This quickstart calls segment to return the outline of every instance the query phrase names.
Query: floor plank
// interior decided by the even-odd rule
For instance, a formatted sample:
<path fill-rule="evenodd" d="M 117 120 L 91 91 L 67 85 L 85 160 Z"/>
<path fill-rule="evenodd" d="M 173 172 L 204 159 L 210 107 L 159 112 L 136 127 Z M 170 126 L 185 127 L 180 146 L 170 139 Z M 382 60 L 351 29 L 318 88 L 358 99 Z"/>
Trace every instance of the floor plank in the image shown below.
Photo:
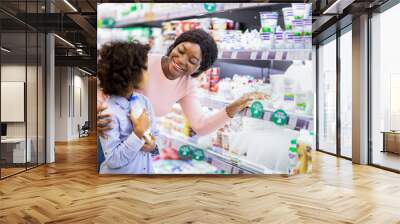
<path fill-rule="evenodd" d="M 306 176 L 299 176 L 287 178 L 279 176 L 187 176 L 183 177 L 158 175 L 154 177 L 136 176 L 99 176 L 96 172 L 95 137 L 91 137 L 68 143 L 56 143 L 56 163 L 37 168 L 0 181 L 0 223 L 211 223 L 395 223 L 400 224 L 400 175 L 368 166 L 355 165 L 348 161 L 321 153 L 316 154 L 313 174 Z"/>

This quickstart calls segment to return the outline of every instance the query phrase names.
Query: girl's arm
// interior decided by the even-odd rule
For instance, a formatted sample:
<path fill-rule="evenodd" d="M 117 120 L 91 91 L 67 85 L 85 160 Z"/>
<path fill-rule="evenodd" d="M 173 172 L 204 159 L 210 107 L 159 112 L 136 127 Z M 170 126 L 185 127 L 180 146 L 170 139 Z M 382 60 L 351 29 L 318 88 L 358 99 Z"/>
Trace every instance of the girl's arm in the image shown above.
<path fill-rule="evenodd" d="M 142 140 L 138 138 L 133 131 L 125 141 L 121 141 L 120 136 L 119 129 L 120 125 L 120 121 L 113 116 L 112 115 L 112 120 L 111 124 L 112 126 L 111 130 L 105 131 L 105 136 L 99 136 L 100 140 L 104 153 L 105 159 L 104 163 L 110 168 L 116 169 L 127 165 L 135 156 L 140 150 L 143 146 Z M 127 117 L 126 122 L 130 122 Z"/>

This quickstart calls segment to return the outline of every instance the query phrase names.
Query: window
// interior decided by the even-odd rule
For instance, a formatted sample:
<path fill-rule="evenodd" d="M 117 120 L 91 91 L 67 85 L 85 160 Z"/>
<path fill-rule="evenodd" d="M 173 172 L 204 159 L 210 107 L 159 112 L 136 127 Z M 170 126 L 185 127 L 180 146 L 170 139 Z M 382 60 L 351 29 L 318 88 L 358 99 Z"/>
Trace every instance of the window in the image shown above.
<path fill-rule="evenodd" d="M 336 97 L 337 93 L 336 88 L 336 40 L 334 35 L 331 40 L 318 47 L 318 92 L 319 96 L 318 109 L 318 146 L 320 150 L 336 154 L 337 143 L 336 139 Z"/>
<path fill-rule="evenodd" d="M 352 156 L 352 96 L 352 36 L 351 25 L 348 29 L 343 31 L 340 37 L 340 145 L 341 143 L 340 152 L 341 156 L 351 158 Z"/>
<path fill-rule="evenodd" d="M 371 36 L 372 44 L 371 55 L 372 65 L 371 78 L 371 97 L 370 102 L 371 106 L 370 117 L 372 123 L 371 126 L 372 149 L 371 158 L 373 164 L 396 170 L 400 170 L 400 133 L 391 131 L 400 130 L 400 107 L 398 98 L 400 94 L 400 70 L 398 53 L 400 50 L 400 46 L 398 40 L 398 31 L 393 27 L 398 27 L 398 21 L 400 21 L 400 3 L 393 7 L 379 14 L 375 14 L 371 19 Z"/>

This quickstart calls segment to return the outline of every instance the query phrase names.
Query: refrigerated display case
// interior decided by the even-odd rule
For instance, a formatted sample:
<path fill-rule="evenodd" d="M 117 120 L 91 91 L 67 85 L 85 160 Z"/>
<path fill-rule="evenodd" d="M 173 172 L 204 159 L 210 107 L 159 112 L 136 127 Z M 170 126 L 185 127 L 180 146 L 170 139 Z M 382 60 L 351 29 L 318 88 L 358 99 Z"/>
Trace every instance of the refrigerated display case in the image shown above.
<path fill-rule="evenodd" d="M 219 48 L 218 59 L 213 68 L 205 72 L 196 81 L 196 94 L 204 108 L 204 113 L 209 114 L 224 108 L 246 92 L 257 91 L 262 91 L 272 96 L 272 100 L 255 102 L 248 108 L 241 112 L 241 116 L 237 117 L 220 129 L 207 136 L 196 136 L 187 126 L 178 104 L 174 108 L 172 113 L 158 120 L 168 147 L 177 148 L 183 145 L 187 145 L 204 150 L 205 157 L 204 161 L 216 167 L 221 173 L 242 174 L 248 173 L 271 174 L 288 174 L 290 167 L 289 149 L 291 141 L 299 138 L 300 130 L 307 130 L 313 133 L 314 127 L 313 103 L 314 99 L 314 83 L 311 67 L 311 47 L 303 44 L 301 48 L 292 46 L 283 48 L 276 43 L 274 47 L 264 48 L 262 38 L 258 39 L 250 34 L 256 31 L 225 30 L 221 33 L 220 27 L 237 27 L 242 25 L 229 25 L 241 22 L 232 20 L 228 17 L 225 21 L 220 17 L 217 25 L 213 24 L 214 19 L 210 17 L 211 28 Z M 255 7 L 249 16 L 261 16 L 268 9 L 261 7 Z M 246 36 L 254 38 L 253 42 L 261 41 L 261 47 L 250 46 Z M 191 19 L 189 22 L 205 25 L 203 20 Z M 170 23 L 167 27 L 168 35 L 171 36 L 171 27 L 177 26 Z M 282 8 L 287 8 L 283 6 L 275 11 L 283 16 Z M 254 25 L 263 23 L 259 19 L 253 21 Z M 180 25 L 183 21 L 174 21 L 173 23 Z M 196 28 L 201 25 L 188 24 Z M 261 32 L 254 35 L 262 36 Z M 276 21 L 281 24 L 285 22 Z"/>
<path fill-rule="evenodd" d="M 116 27 L 162 27 L 162 32 L 152 37 L 153 41 L 152 54 L 165 54 L 168 47 L 180 33 L 192 29 L 201 28 L 209 32 L 217 43 L 219 52 L 217 60 L 213 67 L 192 82 L 196 88 L 196 94 L 202 105 L 204 114 L 211 114 L 224 108 L 245 93 L 260 91 L 272 97 L 267 100 L 258 100 L 253 102 L 237 116 L 229 121 L 225 126 L 208 135 L 199 136 L 191 129 L 178 103 L 173 108 L 171 113 L 157 119 L 158 126 L 161 132 L 160 156 L 156 157 L 154 163 L 156 173 L 250 174 L 293 174 L 309 172 L 311 168 L 311 150 L 314 146 L 314 106 L 315 84 L 312 71 L 311 26 L 311 9 L 309 4 L 291 4 L 281 3 L 277 4 L 255 3 L 214 3 L 210 5 L 199 3 L 194 7 L 192 2 L 193 9 L 206 10 L 200 15 L 183 10 L 189 6 L 177 5 L 173 6 L 174 12 L 163 14 L 156 4 L 147 7 L 140 12 L 148 17 L 115 21 Z"/>

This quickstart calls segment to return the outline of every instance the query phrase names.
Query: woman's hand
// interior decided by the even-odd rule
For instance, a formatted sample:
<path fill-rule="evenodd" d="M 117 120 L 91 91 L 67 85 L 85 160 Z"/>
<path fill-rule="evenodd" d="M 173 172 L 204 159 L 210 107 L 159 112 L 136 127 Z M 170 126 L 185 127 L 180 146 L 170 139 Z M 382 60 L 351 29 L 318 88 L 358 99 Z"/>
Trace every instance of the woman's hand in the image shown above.
<path fill-rule="evenodd" d="M 111 114 L 102 114 L 103 111 L 107 109 L 107 107 L 103 104 L 99 104 L 101 105 L 97 105 L 97 131 L 98 135 L 103 137 L 104 139 L 106 136 L 104 134 L 105 131 L 112 129 L 111 124 L 110 124 L 112 120 L 111 119 Z"/>
<path fill-rule="evenodd" d="M 242 110 L 250 105 L 248 105 L 252 100 L 257 99 L 261 100 L 270 98 L 270 96 L 260 92 L 253 92 L 244 95 L 226 107 L 226 112 L 229 117 L 232 118 L 239 112 Z"/>
<path fill-rule="evenodd" d="M 156 147 L 156 143 L 155 145 L 156 140 L 154 136 L 151 136 L 151 139 L 147 138 L 149 137 L 144 136 L 145 143 L 142 149 L 142 151 L 147 152 L 152 152 Z"/>
<path fill-rule="evenodd" d="M 134 132 L 138 138 L 143 138 L 145 132 L 150 126 L 150 120 L 145 111 L 143 111 L 143 113 L 136 119 L 130 114 L 128 115 L 134 127 Z"/>

